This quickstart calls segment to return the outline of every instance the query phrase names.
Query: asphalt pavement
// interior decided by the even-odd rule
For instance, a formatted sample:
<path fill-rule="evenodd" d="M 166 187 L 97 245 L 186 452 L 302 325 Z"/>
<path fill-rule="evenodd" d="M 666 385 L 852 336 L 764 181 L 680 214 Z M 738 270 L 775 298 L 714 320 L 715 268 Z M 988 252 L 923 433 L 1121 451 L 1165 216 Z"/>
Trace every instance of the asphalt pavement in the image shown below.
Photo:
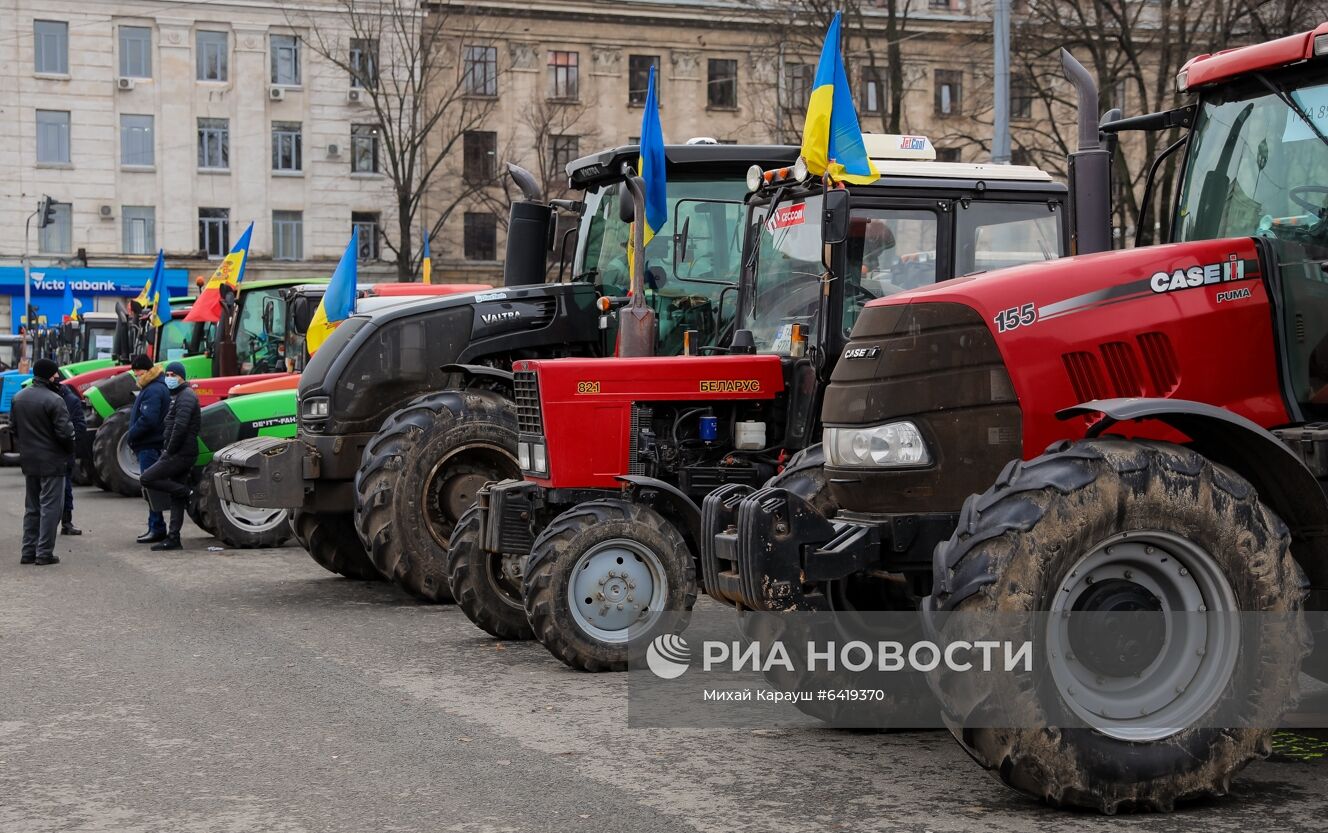
<path fill-rule="evenodd" d="M 946 732 L 875 733 L 806 729 L 725 731 L 628 729 L 624 676 L 573 673 L 535 644 L 497 642 L 480 633 L 454 607 L 421 605 L 387 585 L 350 582 L 327 573 L 299 549 L 208 552 L 216 543 L 187 524 L 184 551 L 160 555 L 132 542 L 145 525 L 143 503 L 79 488 L 75 518 L 88 534 L 59 540 L 60 566 L 19 566 L 23 480 L 13 468 L 0 471 L 0 568 L 0 833 L 198 831 L 595 831 L 601 833 L 692 831 L 1230 831 L 1328 830 L 1328 734 L 1285 735 L 1274 758 L 1247 768 L 1228 799 L 1191 806 L 1171 815 L 1101 817 L 1050 810 L 1009 791 L 974 766 Z"/>

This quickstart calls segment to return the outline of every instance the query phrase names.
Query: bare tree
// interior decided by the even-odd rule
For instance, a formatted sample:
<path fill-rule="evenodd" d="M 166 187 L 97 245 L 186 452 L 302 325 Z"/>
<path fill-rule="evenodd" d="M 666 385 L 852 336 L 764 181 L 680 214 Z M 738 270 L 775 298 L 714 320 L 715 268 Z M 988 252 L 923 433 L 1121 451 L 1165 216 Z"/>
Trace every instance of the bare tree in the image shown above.
<path fill-rule="evenodd" d="M 382 244 L 393 255 L 399 280 L 413 280 L 421 257 L 416 242 L 422 203 L 434 180 L 445 173 L 445 162 L 460 155 L 464 134 L 482 126 L 493 110 L 500 81 L 495 40 L 501 34 L 473 11 L 463 13 L 449 0 L 419 3 L 413 0 L 332 0 L 331 8 L 313 12 L 287 11 L 292 26 L 303 30 L 310 49 L 346 76 L 348 84 L 358 89 L 376 124 L 377 168 L 391 180 L 396 200 L 396 231 L 383 230 Z M 458 179 L 455 191 L 427 229 L 433 239 L 460 204 L 478 187 Z"/>

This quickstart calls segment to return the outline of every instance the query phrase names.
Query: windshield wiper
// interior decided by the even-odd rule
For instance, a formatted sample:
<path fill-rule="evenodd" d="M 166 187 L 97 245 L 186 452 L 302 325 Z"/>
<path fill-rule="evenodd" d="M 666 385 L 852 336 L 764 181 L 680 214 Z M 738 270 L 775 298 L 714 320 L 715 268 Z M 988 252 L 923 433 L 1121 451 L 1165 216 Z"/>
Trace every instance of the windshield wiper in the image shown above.
<path fill-rule="evenodd" d="M 1294 112 L 1311 130 L 1319 140 L 1328 146 L 1328 139 L 1311 118 L 1293 98 L 1287 91 L 1276 86 L 1264 74 L 1256 72 L 1253 76 L 1268 89 Z"/>

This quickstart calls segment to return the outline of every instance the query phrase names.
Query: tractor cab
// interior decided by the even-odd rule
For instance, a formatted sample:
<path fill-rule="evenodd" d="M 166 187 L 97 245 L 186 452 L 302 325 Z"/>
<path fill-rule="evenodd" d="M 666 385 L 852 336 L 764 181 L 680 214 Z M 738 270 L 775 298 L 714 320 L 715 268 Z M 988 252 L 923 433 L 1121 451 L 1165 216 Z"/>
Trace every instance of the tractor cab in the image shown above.
<path fill-rule="evenodd" d="M 18 334 L 5 333 L 0 335 L 0 373 L 16 370 L 24 353 L 22 336 Z"/>

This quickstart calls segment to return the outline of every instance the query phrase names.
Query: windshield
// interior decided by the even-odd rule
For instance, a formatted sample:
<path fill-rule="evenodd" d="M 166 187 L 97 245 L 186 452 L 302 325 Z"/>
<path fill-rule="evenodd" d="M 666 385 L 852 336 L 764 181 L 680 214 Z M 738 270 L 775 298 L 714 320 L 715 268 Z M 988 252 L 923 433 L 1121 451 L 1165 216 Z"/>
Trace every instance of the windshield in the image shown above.
<path fill-rule="evenodd" d="M 781 201 L 771 218 L 769 206 L 754 207 L 751 214 L 751 234 L 756 235 L 756 259 L 752 291 L 748 292 L 742 316 L 743 326 L 751 331 L 758 352 L 788 354 L 790 350 L 793 325 L 800 324 L 809 343 L 814 342 L 821 293 L 820 280 L 823 273 L 820 219 L 823 199 L 819 193 L 802 199 Z"/>
<path fill-rule="evenodd" d="M 1328 231 L 1323 216 L 1328 190 L 1328 147 L 1310 124 L 1257 79 L 1247 79 L 1206 95 L 1199 107 L 1191 137 L 1175 227 L 1178 242 L 1244 236 L 1261 236 L 1297 242 L 1321 249 L 1328 248 Z M 1328 68 L 1310 66 L 1279 77 L 1295 81 L 1289 96 L 1307 114 L 1319 132 L 1328 132 Z"/>
<path fill-rule="evenodd" d="M 271 319 L 276 327 L 284 327 L 286 319 L 286 303 L 278 287 L 243 291 L 235 341 L 238 365 L 242 374 L 284 372 L 286 368 L 284 357 L 284 332 L 270 333 L 264 321 L 265 309 L 271 308 Z"/>
<path fill-rule="evenodd" d="M 0 370 L 6 370 L 17 366 L 21 349 L 21 342 L 17 340 L 12 341 L 0 341 Z"/>
<path fill-rule="evenodd" d="M 112 357 L 114 350 L 114 339 L 115 327 L 113 322 L 100 322 L 90 325 L 85 321 L 81 324 L 85 328 L 86 340 L 83 344 L 86 353 L 82 358 L 87 360 L 96 359 L 107 359 Z"/>
<path fill-rule="evenodd" d="M 180 318 L 173 318 L 159 330 L 157 349 L 154 355 L 157 361 L 171 361 L 197 354 L 211 345 L 215 324 L 211 323 L 204 324 L 205 334 L 201 339 L 194 337 L 197 325 Z"/>
<path fill-rule="evenodd" d="M 1054 259 L 1063 250 L 1059 218 L 1049 203 L 1019 203 L 970 201 L 966 204 L 961 201 L 956 218 L 956 276 L 994 270 L 1026 263 Z"/>

